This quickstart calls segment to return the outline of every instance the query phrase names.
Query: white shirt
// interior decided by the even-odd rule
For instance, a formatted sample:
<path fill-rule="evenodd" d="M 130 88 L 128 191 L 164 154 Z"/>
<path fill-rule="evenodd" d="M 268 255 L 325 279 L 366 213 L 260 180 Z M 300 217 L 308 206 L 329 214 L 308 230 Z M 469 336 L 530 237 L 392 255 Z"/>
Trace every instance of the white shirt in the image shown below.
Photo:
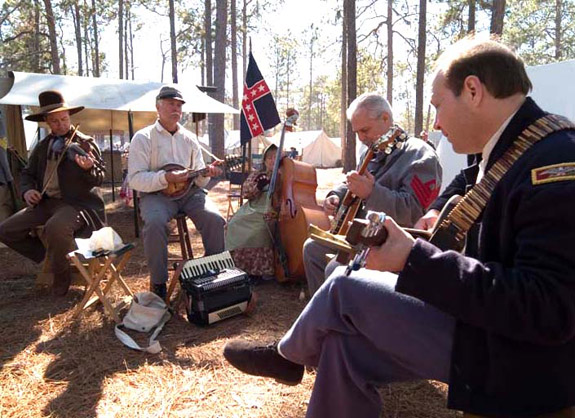
<path fill-rule="evenodd" d="M 516 109 L 503 123 L 499 128 L 492 136 L 489 140 L 484 147 L 482 151 L 482 159 L 479 165 L 479 169 L 476 182 L 477 183 L 482 179 L 485 173 L 485 169 L 491 153 L 499 140 L 501 135 L 508 125 L 513 117 L 517 113 Z"/>
<path fill-rule="evenodd" d="M 156 123 L 140 130 L 133 137 L 129 148 L 128 165 L 128 181 L 131 188 L 138 191 L 149 193 L 165 189 L 168 184 L 165 178 L 166 170 L 159 169 L 167 164 L 176 164 L 196 170 L 202 169 L 206 166 L 202 156 L 201 148 L 195 135 L 179 124 L 177 132 L 172 135 L 157 120 Z M 152 167 L 152 142 L 157 143 L 157 167 Z M 195 182 L 198 187 L 206 187 L 210 177 L 196 177 Z"/>

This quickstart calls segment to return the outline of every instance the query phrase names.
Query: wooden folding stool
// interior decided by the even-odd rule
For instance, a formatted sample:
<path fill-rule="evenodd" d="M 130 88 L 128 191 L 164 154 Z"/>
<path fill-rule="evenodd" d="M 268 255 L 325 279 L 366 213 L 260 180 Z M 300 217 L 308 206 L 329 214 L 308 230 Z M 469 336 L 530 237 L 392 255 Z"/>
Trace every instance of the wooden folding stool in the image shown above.
<path fill-rule="evenodd" d="M 88 259 L 88 268 L 84 266 L 76 252 L 68 253 L 68 258 L 72 261 L 86 282 L 86 289 L 84 297 L 76 309 L 73 318 L 77 318 L 83 310 L 98 300 L 103 304 L 105 313 L 117 323 L 121 322 L 118 314 L 119 306 L 114 306 L 108 295 L 114 282 L 117 282 L 127 296 L 133 296 L 133 293 L 124 280 L 121 275 L 122 271 L 130 257 L 135 244 L 129 243 L 114 251 L 110 252 L 105 252 L 100 255 Z M 107 283 L 102 287 L 102 279 L 108 278 Z"/>

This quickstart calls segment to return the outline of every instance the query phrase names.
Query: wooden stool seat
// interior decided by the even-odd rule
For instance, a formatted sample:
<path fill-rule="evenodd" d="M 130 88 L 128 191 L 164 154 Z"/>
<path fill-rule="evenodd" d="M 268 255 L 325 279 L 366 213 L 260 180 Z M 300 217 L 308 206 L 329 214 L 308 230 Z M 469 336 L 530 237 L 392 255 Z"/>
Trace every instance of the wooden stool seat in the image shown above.
<path fill-rule="evenodd" d="M 575 418 L 575 407 L 570 407 L 555 412 L 533 416 L 533 418 Z M 463 418 L 488 418 L 483 416 L 468 413 L 464 413 Z"/>
<path fill-rule="evenodd" d="M 88 260 L 87 268 L 80 260 L 79 255 L 75 252 L 68 254 L 68 258 L 71 260 L 82 276 L 86 285 L 86 291 L 84 297 L 77 307 L 72 318 L 77 318 L 83 311 L 86 308 L 98 300 L 103 304 L 105 313 L 117 323 L 121 322 L 118 313 L 120 306 L 114 306 L 108 295 L 114 282 L 117 282 L 126 295 L 132 297 L 133 293 L 122 278 L 121 273 L 131 255 L 134 245 L 129 243 L 114 251 L 104 253 Z M 108 279 L 107 283 L 103 283 L 104 278 Z"/>

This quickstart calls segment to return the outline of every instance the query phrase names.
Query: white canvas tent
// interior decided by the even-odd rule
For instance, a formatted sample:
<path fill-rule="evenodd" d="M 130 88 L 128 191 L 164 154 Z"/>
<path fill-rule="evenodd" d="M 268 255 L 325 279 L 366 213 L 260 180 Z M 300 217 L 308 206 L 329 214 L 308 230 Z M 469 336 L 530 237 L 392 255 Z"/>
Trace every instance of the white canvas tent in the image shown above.
<path fill-rule="evenodd" d="M 334 140 L 328 137 L 325 131 L 321 130 L 319 136 L 314 141 L 303 148 L 302 155 L 302 161 L 310 164 L 316 167 L 335 167 L 338 161 L 341 161 L 342 155 L 342 149 Z M 339 138 L 335 140 L 340 142 Z"/>
<path fill-rule="evenodd" d="M 533 90 L 531 95 L 540 107 L 547 111 L 565 116 L 575 121 L 575 59 L 566 61 L 536 66 L 527 67 L 527 73 L 533 84 Z"/>
<path fill-rule="evenodd" d="M 531 66 L 526 68 L 527 73 L 533 85 L 533 89 L 530 95 L 542 109 L 546 111 L 559 114 L 568 117 L 575 122 L 575 84 L 573 80 L 575 76 L 575 59 L 561 62 L 537 66 Z M 453 150 L 451 145 L 444 136 L 438 143 L 437 151 L 443 168 L 443 176 L 442 189 L 444 189 L 461 169 L 465 168 L 467 163 L 466 156 L 457 154 Z"/>
<path fill-rule="evenodd" d="M 304 131 L 286 132 L 285 134 L 283 150 L 289 150 L 293 147 L 297 150 L 299 155 L 302 155 L 303 149 L 304 148 L 316 140 L 323 132 L 323 130 L 316 130 L 312 131 Z M 281 137 L 281 130 L 269 139 L 274 143 L 279 146 L 280 141 Z"/>

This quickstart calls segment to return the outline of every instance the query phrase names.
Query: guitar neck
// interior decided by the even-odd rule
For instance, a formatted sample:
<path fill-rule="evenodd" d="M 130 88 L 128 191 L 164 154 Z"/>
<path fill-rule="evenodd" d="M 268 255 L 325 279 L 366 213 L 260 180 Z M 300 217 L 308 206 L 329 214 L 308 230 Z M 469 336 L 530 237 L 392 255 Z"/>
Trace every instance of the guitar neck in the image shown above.
<path fill-rule="evenodd" d="M 207 175 L 208 169 L 207 167 L 202 169 L 197 170 L 193 170 L 190 168 L 186 168 L 188 179 L 193 179 L 200 176 L 205 176 L 206 173 Z"/>

